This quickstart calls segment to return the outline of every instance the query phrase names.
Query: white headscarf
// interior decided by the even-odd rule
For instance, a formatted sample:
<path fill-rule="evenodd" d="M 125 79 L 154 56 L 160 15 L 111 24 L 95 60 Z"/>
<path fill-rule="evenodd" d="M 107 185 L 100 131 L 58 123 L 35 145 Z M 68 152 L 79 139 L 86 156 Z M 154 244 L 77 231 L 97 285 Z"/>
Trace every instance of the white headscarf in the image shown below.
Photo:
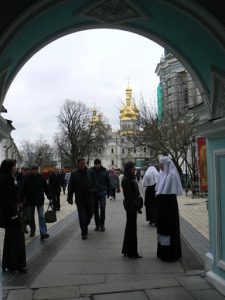
<path fill-rule="evenodd" d="M 152 186 L 153 185 L 157 183 L 159 179 L 159 173 L 155 167 L 154 166 L 150 166 L 147 170 L 143 178 L 143 183 L 142 183 L 144 187 Z"/>
<path fill-rule="evenodd" d="M 173 162 L 169 157 L 165 156 L 160 159 L 160 163 L 163 165 L 164 169 L 161 173 L 160 171 L 160 177 L 158 183 L 156 187 L 156 194 L 175 194 L 179 196 L 183 194 L 183 190 L 179 174 Z"/>

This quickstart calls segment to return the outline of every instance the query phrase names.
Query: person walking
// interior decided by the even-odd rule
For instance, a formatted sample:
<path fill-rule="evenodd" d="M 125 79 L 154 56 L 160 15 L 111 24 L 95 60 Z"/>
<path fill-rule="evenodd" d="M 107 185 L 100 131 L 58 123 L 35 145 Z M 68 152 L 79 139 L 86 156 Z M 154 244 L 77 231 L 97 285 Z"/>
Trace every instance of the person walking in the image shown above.
<path fill-rule="evenodd" d="M 107 194 L 109 196 L 110 187 L 109 176 L 107 171 L 101 164 L 101 160 L 97 158 L 94 161 L 94 167 L 91 169 L 94 171 L 96 183 L 95 191 L 94 208 L 94 214 L 95 224 L 96 226 L 95 231 L 100 231 L 100 229 L 103 233 L 105 230 L 105 214 L 106 202 L 106 198 Z"/>
<path fill-rule="evenodd" d="M 124 175 L 121 184 L 123 190 L 124 198 L 124 206 L 126 213 L 127 218 L 123 243 L 122 254 L 130 258 L 143 258 L 138 254 L 137 247 L 137 208 L 135 203 L 140 194 L 137 182 L 135 180 L 135 168 L 133 162 L 126 162 L 124 169 Z"/>
<path fill-rule="evenodd" d="M 84 158 L 79 158 L 77 161 L 77 168 L 71 174 L 68 186 L 68 191 L 67 200 L 69 204 L 73 205 L 73 194 L 75 194 L 75 202 L 77 206 L 79 220 L 81 231 L 82 240 L 86 240 L 88 235 L 88 226 L 92 218 L 94 209 L 94 203 L 95 181 L 95 175 L 92 169 L 87 169 L 86 162 Z"/>
<path fill-rule="evenodd" d="M 150 166 L 147 170 L 143 178 L 143 187 L 146 187 L 145 194 L 145 200 L 144 205 L 145 203 L 146 217 L 146 221 L 149 221 L 150 226 L 151 225 L 156 226 L 157 222 L 157 200 L 155 196 L 155 187 L 159 179 L 159 173 L 155 167 L 154 166 Z"/>
<path fill-rule="evenodd" d="M 156 192 L 158 204 L 157 236 L 158 238 L 157 257 L 162 259 L 164 261 L 175 261 L 181 258 L 182 255 L 181 250 L 180 232 L 179 215 L 177 199 L 177 195 L 178 196 L 182 195 L 183 191 L 179 175 L 177 170 L 172 160 L 169 157 L 165 156 L 160 159 L 160 165 L 161 171 L 160 175 L 159 180 L 156 187 Z"/>
<path fill-rule="evenodd" d="M 40 237 L 41 240 L 48 238 L 49 234 L 47 232 L 47 228 L 44 213 L 44 199 L 45 201 L 44 193 L 50 201 L 52 198 L 48 186 L 47 182 L 39 172 L 37 164 L 33 164 L 30 168 L 30 174 L 26 178 L 23 183 L 20 190 L 20 199 L 23 199 L 25 197 L 27 205 L 28 211 L 28 221 L 31 229 L 30 233 L 30 237 L 35 237 L 36 227 L 34 215 L 35 215 L 35 206 L 37 209 L 39 221 Z"/>
<path fill-rule="evenodd" d="M 116 200 L 116 192 L 120 192 L 120 185 L 119 178 L 115 171 L 116 170 L 110 169 L 109 172 L 110 189 L 110 195 L 111 199 Z"/>
<path fill-rule="evenodd" d="M 12 271 L 18 271 L 22 273 L 27 272 L 26 263 L 26 258 L 25 239 L 22 225 L 19 218 L 18 203 L 18 198 L 17 183 L 15 179 L 16 165 L 16 161 L 12 159 L 6 159 L 2 161 L 0 169 L 0 227 L 5 229 L 4 243 L 3 247 L 2 266 L 3 273 L 7 270 Z"/>
<path fill-rule="evenodd" d="M 137 170 L 136 175 L 137 182 L 139 183 L 139 182 L 141 178 L 141 171 L 139 170 Z"/>
<path fill-rule="evenodd" d="M 21 222 L 23 227 L 24 233 L 29 233 L 28 228 L 27 230 L 27 225 L 29 225 L 28 218 L 28 210 L 26 200 L 26 198 L 22 199 L 20 199 L 19 206 L 19 213 Z M 19 194 L 20 194 L 20 190 L 25 180 L 27 175 L 28 175 L 28 170 L 29 170 L 28 166 L 24 165 L 21 168 L 21 175 L 18 182 L 18 178 L 17 181 Z"/>
<path fill-rule="evenodd" d="M 50 192 L 51 192 L 52 198 L 53 210 L 58 211 L 60 211 L 60 206 L 61 208 L 60 202 L 61 186 L 62 188 L 64 183 L 62 175 L 60 174 L 58 169 L 56 168 L 54 168 L 53 172 L 49 175 L 49 179 L 48 183 Z"/>

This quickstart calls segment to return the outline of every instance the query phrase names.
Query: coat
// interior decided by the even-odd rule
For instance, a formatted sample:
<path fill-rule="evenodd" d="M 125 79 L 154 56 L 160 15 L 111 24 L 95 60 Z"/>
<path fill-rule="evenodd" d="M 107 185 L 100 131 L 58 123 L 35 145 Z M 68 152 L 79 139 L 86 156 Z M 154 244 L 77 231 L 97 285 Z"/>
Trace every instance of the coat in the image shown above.
<path fill-rule="evenodd" d="M 65 186 L 64 185 L 64 183 L 63 178 L 61 174 L 52 174 L 49 176 L 49 180 L 48 182 L 50 190 L 52 194 L 57 193 L 59 193 L 61 191 L 61 187 Z"/>
<path fill-rule="evenodd" d="M 36 175 L 31 174 L 27 175 L 20 189 L 19 199 L 26 199 L 26 204 L 29 205 L 41 206 L 44 204 L 44 200 L 45 200 L 44 194 L 46 194 L 47 198 L 51 200 L 51 195 L 46 180 L 39 174 Z"/>
<path fill-rule="evenodd" d="M 106 195 L 109 195 L 110 187 L 109 175 L 107 171 L 104 167 L 101 166 L 98 170 L 96 167 L 93 167 L 92 169 L 94 172 L 96 181 L 95 194 L 98 197 L 106 197 Z"/>
<path fill-rule="evenodd" d="M 140 197 L 140 193 L 139 190 L 138 185 L 135 180 L 130 178 L 126 176 L 124 176 L 122 180 L 121 185 L 123 190 L 124 198 L 124 207 L 127 212 L 131 213 L 135 213 L 137 212 L 136 203 L 135 205 L 136 199 Z"/>
<path fill-rule="evenodd" d="M 92 169 L 85 168 L 85 170 L 75 169 L 71 174 L 68 186 L 68 192 L 67 201 L 70 203 L 74 202 L 73 201 L 73 195 L 75 192 L 75 201 L 77 205 L 88 204 L 92 204 L 94 199 L 94 195 L 96 182 L 95 179 L 95 175 Z"/>
<path fill-rule="evenodd" d="M 10 227 L 13 223 L 12 221 L 12 217 L 18 216 L 18 201 L 17 188 L 17 184 L 14 177 L 9 175 L 2 178 L 0 180 L 0 227 L 2 228 L 6 228 Z"/>

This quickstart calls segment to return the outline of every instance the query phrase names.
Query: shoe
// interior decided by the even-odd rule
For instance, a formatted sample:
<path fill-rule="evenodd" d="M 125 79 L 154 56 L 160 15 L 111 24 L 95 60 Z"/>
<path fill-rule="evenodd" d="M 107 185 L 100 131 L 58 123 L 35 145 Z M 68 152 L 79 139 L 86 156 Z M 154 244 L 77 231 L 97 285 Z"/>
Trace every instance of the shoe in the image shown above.
<path fill-rule="evenodd" d="M 105 226 L 103 224 L 101 227 L 101 231 L 104 232 L 105 232 Z"/>
<path fill-rule="evenodd" d="M 96 226 L 95 231 L 100 231 L 100 226 Z"/>
<path fill-rule="evenodd" d="M 87 235 L 85 234 L 82 235 L 82 240 L 87 240 Z"/>
<path fill-rule="evenodd" d="M 26 273 L 28 270 L 26 267 L 24 268 L 20 268 L 17 270 L 21 273 Z"/>
<path fill-rule="evenodd" d="M 30 237 L 34 237 L 35 236 L 35 232 L 30 231 L 32 232 L 30 232 Z"/>
<path fill-rule="evenodd" d="M 49 234 L 41 234 L 40 240 L 41 239 L 42 240 L 48 238 L 49 236 Z"/>

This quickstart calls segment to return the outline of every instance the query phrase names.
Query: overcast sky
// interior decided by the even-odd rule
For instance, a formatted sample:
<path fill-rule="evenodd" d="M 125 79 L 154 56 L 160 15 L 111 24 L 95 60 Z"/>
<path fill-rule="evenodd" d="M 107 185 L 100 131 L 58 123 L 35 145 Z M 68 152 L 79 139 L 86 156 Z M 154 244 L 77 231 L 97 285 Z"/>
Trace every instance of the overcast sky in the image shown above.
<path fill-rule="evenodd" d="M 119 106 L 124 98 L 129 76 L 134 99 L 138 102 L 142 96 L 153 105 L 156 100 L 156 90 L 159 80 L 155 73 L 155 69 L 163 53 L 163 48 L 148 39 L 132 33 L 116 30 L 97 29 L 79 32 L 65 36 L 48 45 L 33 56 L 24 66 L 13 81 L 5 99 L 4 105 L 8 111 L 3 117 L 13 120 L 13 124 L 16 129 L 12 135 L 18 146 L 22 140 L 27 139 L 34 141 L 41 135 L 50 142 L 58 127 L 56 118 L 60 107 L 66 99 L 83 101 L 89 106 L 96 106 L 106 117 L 115 129 L 119 126 Z"/>

